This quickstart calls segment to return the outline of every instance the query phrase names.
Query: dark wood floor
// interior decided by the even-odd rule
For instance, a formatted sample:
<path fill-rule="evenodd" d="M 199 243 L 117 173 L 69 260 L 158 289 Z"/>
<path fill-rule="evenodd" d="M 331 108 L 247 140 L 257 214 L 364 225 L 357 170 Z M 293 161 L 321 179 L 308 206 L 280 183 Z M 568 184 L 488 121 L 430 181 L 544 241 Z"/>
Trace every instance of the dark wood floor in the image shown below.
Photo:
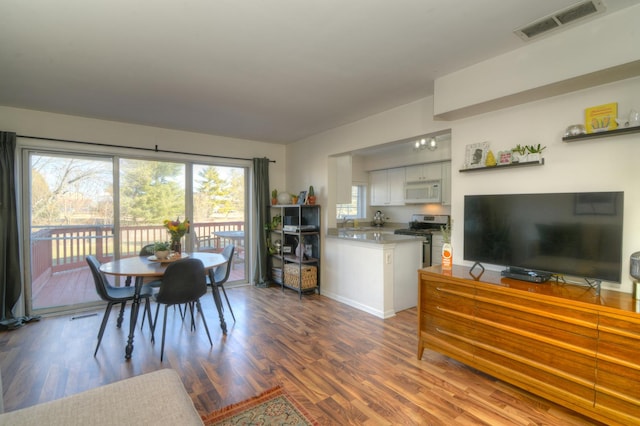
<path fill-rule="evenodd" d="M 598 424 L 563 408 L 480 373 L 437 353 L 427 351 L 421 361 L 416 359 L 416 309 L 405 310 L 393 318 L 383 320 L 321 296 L 309 295 L 299 301 L 296 293 L 275 288 L 263 289 L 245 286 L 228 290 L 237 320 L 234 325 L 228 312 L 229 331 L 226 337 L 221 333 L 210 293 L 202 299 L 214 343 L 210 346 L 200 322 L 195 333 L 170 309 L 164 362 L 160 363 L 160 335 L 152 345 L 148 328 L 137 330 L 134 353 L 130 361 L 124 360 L 125 329 L 116 329 L 116 313 L 112 314 L 99 353 L 93 356 L 101 314 L 75 319 L 71 316 L 50 317 L 26 325 L 19 330 L 0 333 L 0 364 L 4 386 L 5 410 L 12 410 L 72 394 L 129 377 L 167 367 L 177 370 L 201 415 L 250 397 L 281 383 L 322 425 L 367 424 L 371 425 L 400 424 L 572 425 Z"/>

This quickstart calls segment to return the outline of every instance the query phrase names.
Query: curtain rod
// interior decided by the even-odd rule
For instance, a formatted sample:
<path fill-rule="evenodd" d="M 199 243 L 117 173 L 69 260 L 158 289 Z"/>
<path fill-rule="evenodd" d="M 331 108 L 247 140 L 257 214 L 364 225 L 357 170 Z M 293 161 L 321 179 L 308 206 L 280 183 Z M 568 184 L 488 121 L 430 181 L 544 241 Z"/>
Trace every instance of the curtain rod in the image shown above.
<path fill-rule="evenodd" d="M 177 151 L 166 150 L 158 149 L 158 145 L 155 145 L 155 148 L 151 148 L 131 147 L 119 145 L 93 142 L 79 141 L 63 139 L 49 138 L 24 135 L 16 135 L 17 137 L 31 139 L 59 142 L 61 142 L 81 144 L 115 148 L 122 148 L 163 153 L 176 154 L 192 155 L 235 160 L 253 160 L 250 158 L 246 158 L 216 155 L 200 154 Z M 273 163 L 277 162 L 274 160 L 269 160 L 269 162 Z"/>

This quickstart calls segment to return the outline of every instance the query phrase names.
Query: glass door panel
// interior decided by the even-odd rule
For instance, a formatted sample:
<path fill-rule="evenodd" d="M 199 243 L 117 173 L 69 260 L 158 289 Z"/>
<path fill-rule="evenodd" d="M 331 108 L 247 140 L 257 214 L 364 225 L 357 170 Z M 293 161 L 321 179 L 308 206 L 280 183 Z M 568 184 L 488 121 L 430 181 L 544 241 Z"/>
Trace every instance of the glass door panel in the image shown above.
<path fill-rule="evenodd" d="M 37 153 L 29 153 L 30 220 L 30 286 L 29 293 L 32 311 L 58 310 L 62 307 L 92 304 L 99 300 L 95 290 L 93 279 L 85 260 L 86 255 L 94 255 L 102 262 L 109 261 L 113 255 L 113 168 L 111 158 Z"/>
<path fill-rule="evenodd" d="M 246 191 L 245 185 L 247 169 L 242 167 L 237 167 L 206 165 L 193 165 L 193 210 L 192 233 L 195 251 L 210 251 L 221 252 L 226 245 L 232 244 L 236 247 L 229 281 L 244 281 L 246 276 L 246 251 L 245 221 Z"/>
<path fill-rule="evenodd" d="M 169 241 L 170 237 L 167 230 L 163 224 L 165 220 L 185 220 L 185 201 L 186 197 L 185 188 L 185 164 L 169 162 L 132 159 L 120 159 L 120 176 L 119 189 L 120 211 L 119 217 L 120 229 L 120 258 L 126 257 L 137 256 L 145 245 L 160 241 Z"/>

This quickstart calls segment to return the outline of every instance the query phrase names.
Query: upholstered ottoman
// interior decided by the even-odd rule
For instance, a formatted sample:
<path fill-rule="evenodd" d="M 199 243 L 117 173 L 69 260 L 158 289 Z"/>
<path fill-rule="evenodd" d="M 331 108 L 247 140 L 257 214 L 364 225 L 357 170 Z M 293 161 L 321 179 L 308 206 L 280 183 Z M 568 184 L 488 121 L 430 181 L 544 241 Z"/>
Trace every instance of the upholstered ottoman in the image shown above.
<path fill-rule="evenodd" d="M 123 425 L 202 425 L 202 421 L 182 383 L 178 374 L 172 369 L 163 369 L 99 387 L 68 397 L 5 413 L 0 415 L 0 425 Z"/>

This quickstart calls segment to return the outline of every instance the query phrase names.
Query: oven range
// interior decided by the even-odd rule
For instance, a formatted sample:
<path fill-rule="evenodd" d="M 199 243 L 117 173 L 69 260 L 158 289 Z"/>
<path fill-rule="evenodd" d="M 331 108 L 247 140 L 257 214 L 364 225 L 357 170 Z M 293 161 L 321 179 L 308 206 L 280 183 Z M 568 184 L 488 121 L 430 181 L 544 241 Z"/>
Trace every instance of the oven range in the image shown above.
<path fill-rule="evenodd" d="M 423 245 L 423 267 L 427 267 L 432 265 L 433 254 L 432 253 L 432 233 L 440 230 L 440 227 L 449 224 L 450 218 L 448 215 L 435 215 L 413 214 L 408 228 L 395 230 L 393 234 L 418 236 L 424 238 Z"/>

